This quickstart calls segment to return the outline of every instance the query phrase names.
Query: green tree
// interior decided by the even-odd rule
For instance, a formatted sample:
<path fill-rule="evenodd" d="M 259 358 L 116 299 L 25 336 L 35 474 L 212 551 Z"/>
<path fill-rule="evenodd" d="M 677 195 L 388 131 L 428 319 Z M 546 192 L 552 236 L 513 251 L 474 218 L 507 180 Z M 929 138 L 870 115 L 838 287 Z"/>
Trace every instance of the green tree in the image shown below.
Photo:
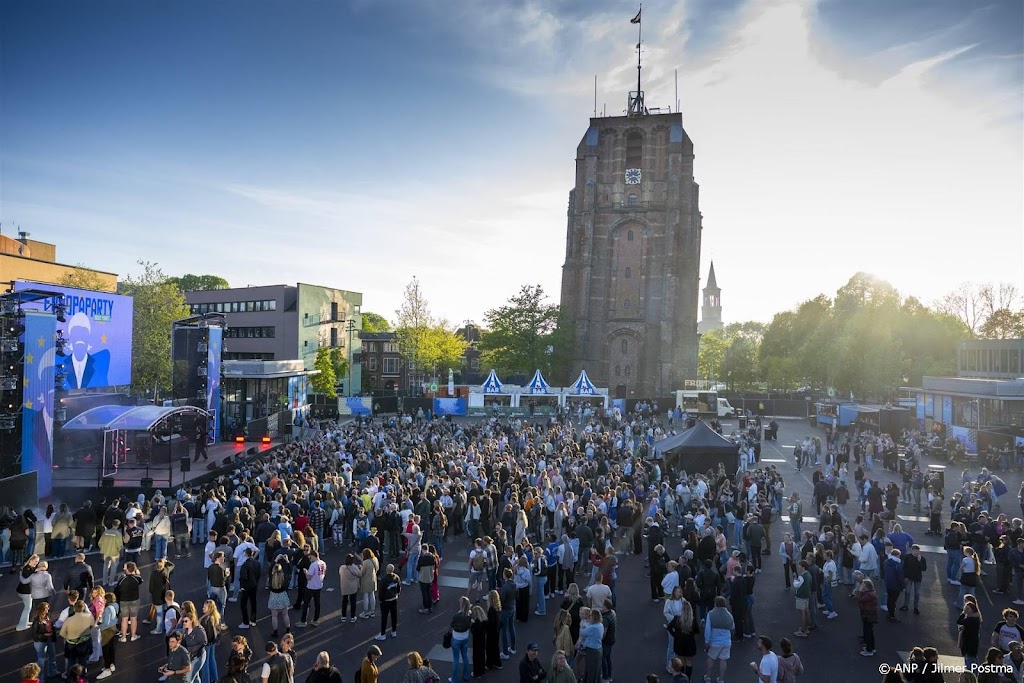
<path fill-rule="evenodd" d="M 370 333 L 390 332 L 392 330 L 390 322 L 381 315 L 371 312 L 362 312 L 361 316 L 362 324 L 362 331 Z"/>
<path fill-rule="evenodd" d="M 314 391 L 318 394 L 326 395 L 330 398 L 337 398 L 336 388 L 337 384 L 336 366 L 333 357 L 331 347 L 323 346 L 318 349 L 314 361 L 314 368 L 318 372 L 310 377 L 310 383 Z"/>
<path fill-rule="evenodd" d="M 179 277 L 172 277 L 167 279 L 175 284 L 184 292 L 214 290 L 231 288 L 227 280 L 218 276 L 212 275 L 204 275 L 186 274 Z"/>
<path fill-rule="evenodd" d="M 108 288 L 105 282 L 96 272 L 86 268 L 83 264 L 78 263 L 73 271 L 66 273 L 57 283 L 63 286 L 81 289 L 97 291 L 107 291 Z"/>
<path fill-rule="evenodd" d="M 722 377 L 722 361 L 732 341 L 732 337 L 728 335 L 724 329 L 718 329 L 702 334 L 699 341 L 698 360 L 698 374 L 703 378 L 710 381 Z"/>
<path fill-rule="evenodd" d="M 461 368 L 463 355 L 468 345 L 464 338 L 456 334 L 455 329 L 445 321 L 441 320 L 429 327 L 423 337 L 422 360 L 424 370 L 428 371 L 433 379 L 441 380 L 441 375 L 446 382 L 448 369 L 457 370 Z"/>
<path fill-rule="evenodd" d="M 126 277 L 119 286 L 119 292 L 133 297 L 133 312 L 132 367 L 133 389 L 137 395 L 151 394 L 155 401 L 160 392 L 170 390 L 172 375 L 171 348 L 171 331 L 173 323 L 189 315 L 183 293 L 160 269 L 157 264 L 143 261 L 138 261 L 143 270 L 140 275 Z"/>
<path fill-rule="evenodd" d="M 979 335 L 984 338 L 991 339 L 1015 339 L 1024 338 L 1024 311 L 1012 311 L 1007 308 L 1000 308 L 993 311 L 979 328 Z"/>
<path fill-rule="evenodd" d="M 434 324 L 426 298 L 415 275 L 405 288 L 403 301 L 396 313 L 396 332 L 401 351 L 408 364 L 410 376 L 413 383 L 418 385 L 421 374 L 427 366 L 428 359 L 425 355 L 428 335 Z"/>
<path fill-rule="evenodd" d="M 560 310 L 559 306 L 548 302 L 547 297 L 540 285 L 523 285 L 518 293 L 510 298 L 506 304 L 485 312 L 485 321 L 487 329 L 482 338 L 480 344 L 484 362 L 501 374 L 530 373 L 539 368 L 544 373 L 551 372 L 554 335 L 558 326 Z"/>

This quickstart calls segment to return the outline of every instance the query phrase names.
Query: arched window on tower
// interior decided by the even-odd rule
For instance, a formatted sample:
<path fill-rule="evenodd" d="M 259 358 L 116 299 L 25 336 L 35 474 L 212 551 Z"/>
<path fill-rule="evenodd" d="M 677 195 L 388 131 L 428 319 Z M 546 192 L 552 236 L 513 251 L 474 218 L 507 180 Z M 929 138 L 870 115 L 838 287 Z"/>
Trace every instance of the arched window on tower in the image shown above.
<path fill-rule="evenodd" d="M 634 240 L 634 233 L 632 230 L 628 230 L 627 233 L 627 241 L 631 241 L 630 242 Z"/>
<path fill-rule="evenodd" d="M 631 305 L 630 299 L 626 298 L 623 302 L 623 308 L 625 309 L 629 309 Z"/>
<path fill-rule="evenodd" d="M 643 157 L 643 138 L 641 133 L 634 131 L 627 136 L 626 143 L 626 168 L 641 168 Z"/>
<path fill-rule="evenodd" d="M 627 279 L 631 279 L 632 275 L 632 268 L 627 266 L 624 271 L 624 278 Z"/>
<path fill-rule="evenodd" d="M 621 351 L 624 355 L 628 353 L 628 339 L 622 339 L 621 342 Z"/>
<path fill-rule="evenodd" d="M 631 207 L 638 206 L 638 194 L 632 193 L 628 195 L 627 201 L 627 205 Z"/>

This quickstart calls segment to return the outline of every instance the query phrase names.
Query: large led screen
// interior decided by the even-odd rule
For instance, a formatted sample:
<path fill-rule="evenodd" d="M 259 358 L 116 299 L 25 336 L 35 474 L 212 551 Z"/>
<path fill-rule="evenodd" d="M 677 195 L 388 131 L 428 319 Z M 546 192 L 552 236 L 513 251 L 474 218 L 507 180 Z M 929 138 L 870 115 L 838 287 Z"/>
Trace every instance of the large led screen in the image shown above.
<path fill-rule="evenodd" d="M 66 322 L 56 324 L 68 342 L 68 355 L 56 357 L 57 365 L 63 364 L 66 377 L 64 389 L 94 388 L 127 385 L 131 384 L 131 367 L 133 316 L 133 298 L 126 296 L 25 281 L 15 281 L 14 290 L 37 289 L 60 292 L 65 295 Z M 24 304 L 25 308 L 50 309 L 51 300 Z"/>

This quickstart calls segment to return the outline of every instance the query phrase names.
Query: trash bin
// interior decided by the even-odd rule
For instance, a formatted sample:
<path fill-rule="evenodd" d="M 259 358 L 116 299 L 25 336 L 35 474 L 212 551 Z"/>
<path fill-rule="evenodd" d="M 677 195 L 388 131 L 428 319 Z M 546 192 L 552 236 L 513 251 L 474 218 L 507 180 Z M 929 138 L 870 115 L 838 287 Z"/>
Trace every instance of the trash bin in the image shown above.
<path fill-rule="evenodd" d="M 740 416 L 739 419 L 739 429 L 741 430 L 746 429 L 747 425 L 747 418 L 744 416 Z"/>

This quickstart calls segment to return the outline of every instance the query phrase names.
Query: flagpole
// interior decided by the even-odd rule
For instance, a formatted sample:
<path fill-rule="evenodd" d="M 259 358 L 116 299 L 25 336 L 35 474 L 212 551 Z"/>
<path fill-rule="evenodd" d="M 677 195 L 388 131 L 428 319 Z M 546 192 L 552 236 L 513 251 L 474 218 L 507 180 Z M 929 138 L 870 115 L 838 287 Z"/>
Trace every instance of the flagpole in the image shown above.
<path fill-rule="evenodd" d="M 637 78 L 638 82 L 637 89 L 637 96 L 640 97 L 641 87 L 641 57 L 642 35 L 642 4 L 640 4 L 639 9 L 638 16 L 640 20 L 638 22 L 638 42 L 637 46 L 638 58 L 638 71 Z"/>

